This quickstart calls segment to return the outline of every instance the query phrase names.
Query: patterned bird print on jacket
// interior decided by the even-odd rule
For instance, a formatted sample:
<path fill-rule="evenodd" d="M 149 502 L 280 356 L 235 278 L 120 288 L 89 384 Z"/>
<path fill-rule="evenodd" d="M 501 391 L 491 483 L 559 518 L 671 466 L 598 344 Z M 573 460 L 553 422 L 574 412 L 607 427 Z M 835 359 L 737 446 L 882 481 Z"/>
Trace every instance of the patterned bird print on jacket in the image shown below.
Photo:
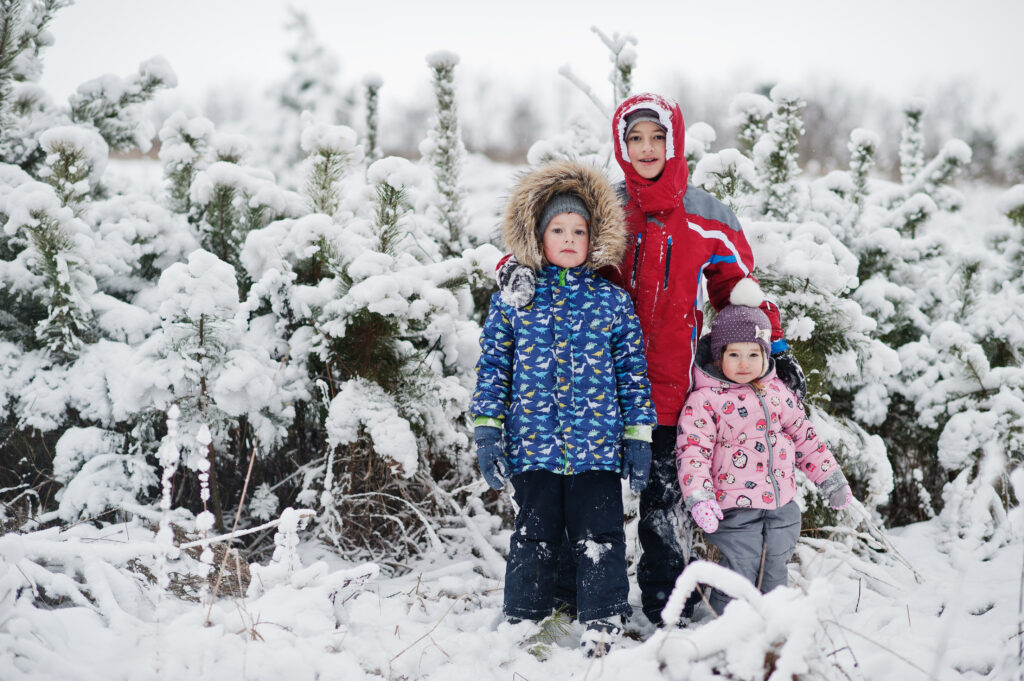
<path fill-rule="evenodd" d="M 571 475 L 589 470 L 621 471 L 621 444 L 625 425 L 654 426 L 656 419 L 647 378 L 641 329 L 627 293 L 584 266 L 568 269 L 546 266 L 540 269 L 534 301 L 521 310 L 503 302 L 497 292 L 493 297 L 481 337 L 482 354 L 477 365 L 477 384 L 471 407 L 472 415 L 503 419 L 506 451 L 512 475 L 536 469 Z"/>

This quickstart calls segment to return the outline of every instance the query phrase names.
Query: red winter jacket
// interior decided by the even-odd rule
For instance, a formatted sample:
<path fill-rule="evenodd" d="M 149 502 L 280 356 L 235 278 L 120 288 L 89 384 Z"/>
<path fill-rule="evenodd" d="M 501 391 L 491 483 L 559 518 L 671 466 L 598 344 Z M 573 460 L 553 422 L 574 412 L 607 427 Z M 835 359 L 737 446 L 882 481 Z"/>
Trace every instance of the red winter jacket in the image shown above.
<path fill-rule="evenodd" d="M 702 189 L 687 185 L 688 170 L 684 152 L 684 122 L 677 102 L 651 93 L 631 96 L 618 107 L 612 121 L 616 157 L 625 174 L 624 206 L 629 232 L 626 256 L 617 269 L 606 269 L 601 273 L 629 292 L 644 333 L 649 377 L 659 425 L 675 426 L 690 387 L 693 355 L 703 322 L 703 295 L 701 281 L 706 280 L 709 299 L 716 310 L 726 305 L 735 282 L 752 274 L 754 263 L 751 250 L 733 211 Z M 654 182 L 643 179 L 630 165 L 624 139 L 624 115 L 641 107 L 656 111 L 667 130 L 665 170 Z M 762 305 L 772 322 L 774 342 L 783 337 L 777 307 L 767 303 Z"/>

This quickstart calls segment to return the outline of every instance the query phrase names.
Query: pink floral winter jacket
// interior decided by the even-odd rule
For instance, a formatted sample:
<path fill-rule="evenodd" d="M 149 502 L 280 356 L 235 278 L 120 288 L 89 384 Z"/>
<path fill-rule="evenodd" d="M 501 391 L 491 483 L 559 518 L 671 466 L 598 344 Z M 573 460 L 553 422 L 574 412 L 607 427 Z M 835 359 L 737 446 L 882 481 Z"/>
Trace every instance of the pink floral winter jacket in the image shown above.
<path fill-rule="evenodd" d="M 694 368 L 694 388 L 687 398 L 678 422 L 676 450 L 677 469 L 686 509 L 702 500 L 715 498 L 722 508 L 746 508 L 777 509 L 793 500 L 796 488 L 795 471 L 798 466 L 814 484 L 819 484 L 838 468 L 836 461 L 824 442 L 819 440 L 799 400 L 775 374 L 773 366 L 758 382 L 762 389 L 716 377 L 698 366 Z"/>

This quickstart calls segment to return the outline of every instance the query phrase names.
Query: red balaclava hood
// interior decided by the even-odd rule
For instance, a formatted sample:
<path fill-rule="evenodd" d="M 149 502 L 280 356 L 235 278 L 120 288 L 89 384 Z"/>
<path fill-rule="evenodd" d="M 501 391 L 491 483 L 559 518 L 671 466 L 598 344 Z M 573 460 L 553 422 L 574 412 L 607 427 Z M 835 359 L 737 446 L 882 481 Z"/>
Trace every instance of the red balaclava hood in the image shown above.
<path fill-rule="evenodd" d="M 637 203 L 641 211 L 648 213 L 670 210 L 681 205 L 688 181 L 688 169 L 684 152 L 685 128 L 680 108 L 673 99 L 650 93 L 643 93 L 629 97 L 620 104 L 612 119 L 613 136 L 615 141 L 615 156 L 624 173 L 628 192 L 631 200 Z M 631 165 L 624 137 L 626 115 L 637 109 L 651 109 L 657 113 L 661 123 L 666 128 L 666 165 L 660 176 L 654 181 L 643 179 Z"/>

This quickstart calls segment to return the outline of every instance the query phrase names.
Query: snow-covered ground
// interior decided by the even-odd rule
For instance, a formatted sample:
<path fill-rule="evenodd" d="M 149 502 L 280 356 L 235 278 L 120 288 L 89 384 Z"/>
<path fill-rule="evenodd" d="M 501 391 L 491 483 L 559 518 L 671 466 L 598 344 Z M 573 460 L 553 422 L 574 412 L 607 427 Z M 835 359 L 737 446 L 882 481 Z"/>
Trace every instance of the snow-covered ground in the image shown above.
<path fill-rule="evenodd" d="M 704 679 L 716 670 L 733 679 L 782 679 L 1019 679 L 1024 668 L 1020 654 L 1021 586 L 1024 545 L 1019 541 L 969 556 L 950 542 L 941 522 L 934 520 L 889 532 L 895 550 L 872 558 L 845 550 L 843 543 L 802 541 L 791 569 L 791 586 L 762 597 L 734 601 L 720 619 L 703 615 L 700 622 L 669 631 L 652 629 L 638 613 L 620 644 L 606 658 L 588 659 L 577 649 L 581 625 L 573 624 L 552 642 L 533 623 L 508 624 L 501 615 L 502 582 L 485 561 L 461 550 L 448 555 L 426 554 L 402 577 L 382 577 L 376 565 L 345 563 L 314 543 L 282 548 L 269 566 L 254 566 L 247 596 L 218 597 L 213 606 L 175 597 L 199 563 L 184 554 L 168 563 L 172 589 L 161 594 L 152 575 L 159 571 L 153 532 L 135 521 L 99 529 L 87 525 L 0 538 L 0 677 L 7 681 L 198 679 L 294 680 L 429 679 L 460 681 L 563 679 Z M 681 577 L 729 583 L 716 565 L 697 563 Z"/>

